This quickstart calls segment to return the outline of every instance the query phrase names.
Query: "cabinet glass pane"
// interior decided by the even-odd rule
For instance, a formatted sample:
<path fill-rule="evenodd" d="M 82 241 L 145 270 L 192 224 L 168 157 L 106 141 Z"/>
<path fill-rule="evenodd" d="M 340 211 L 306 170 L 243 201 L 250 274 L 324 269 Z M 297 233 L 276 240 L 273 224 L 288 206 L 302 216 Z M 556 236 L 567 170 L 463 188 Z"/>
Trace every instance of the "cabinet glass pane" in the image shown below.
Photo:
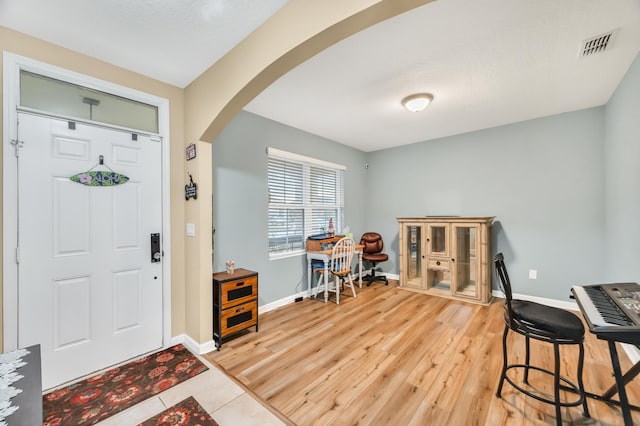
<path fill-rule="evenodd" d="M 430 229 L 431 233 L 430 238 L 431 249 L 431 253 L 446 253 L 447 250 L 446 245 L 446 240 L 447 228 L 444 226 L 431 226 Z"/>
<path fill-rule="evenodd" d="M 478 267 L 476 254 L 476 250 L 477 227 L 470 227 L 458 226 L 455 228 L 456 248 L 456 291 L 458 294 L 465 295 L 472 297 L 476 297 L 477 293 Z"/>
<path fill-rule="evenodd" d="M 421 261 L 422 257 L 421 248 L 421 227 L 417 226 L 406 226 L 406 251 L 407 255 L 406 259 L 407 280 L 407 284 L 411 285 L 420 286 L 422 274 Z"/>

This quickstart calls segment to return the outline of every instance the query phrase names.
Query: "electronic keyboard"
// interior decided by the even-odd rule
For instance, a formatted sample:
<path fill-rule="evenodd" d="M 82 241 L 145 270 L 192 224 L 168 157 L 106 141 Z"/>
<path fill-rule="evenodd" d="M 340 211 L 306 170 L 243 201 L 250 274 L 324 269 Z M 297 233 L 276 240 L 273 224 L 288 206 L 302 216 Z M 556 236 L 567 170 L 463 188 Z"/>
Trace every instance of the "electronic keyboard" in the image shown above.
<path fill-rule="evenodd" d="M 618 341 L 633 344 L 640 344 L 640 285 L 636 283 L 613 283 L 584 286 L 574 286 L 571 290 L 582 312 L 591 332 L 601 339 Z"/>

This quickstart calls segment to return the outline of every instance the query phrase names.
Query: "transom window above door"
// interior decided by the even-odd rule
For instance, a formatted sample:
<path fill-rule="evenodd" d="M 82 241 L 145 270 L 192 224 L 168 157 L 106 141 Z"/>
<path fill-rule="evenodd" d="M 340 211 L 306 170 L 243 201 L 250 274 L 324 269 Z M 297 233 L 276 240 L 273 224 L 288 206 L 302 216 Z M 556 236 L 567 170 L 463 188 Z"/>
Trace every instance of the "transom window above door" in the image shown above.
<path fill-rule="evenodd" d="M 50 113 L 62 116 L 99 122 L 126 128 L 139 130 L 155 134 L 159 134 L 158 107 L 97 90 L 67 82 L 24 70 L 20 70 L 20 106 Z"/>

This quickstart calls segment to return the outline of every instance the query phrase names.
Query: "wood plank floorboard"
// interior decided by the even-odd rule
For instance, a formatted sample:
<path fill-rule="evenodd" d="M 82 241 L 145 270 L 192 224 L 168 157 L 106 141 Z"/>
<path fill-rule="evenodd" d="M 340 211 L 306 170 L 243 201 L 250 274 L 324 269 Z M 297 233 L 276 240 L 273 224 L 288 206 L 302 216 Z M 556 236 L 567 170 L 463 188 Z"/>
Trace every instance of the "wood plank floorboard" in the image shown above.
<path fill-rule="evenodd" d="M 504 326 L 502 300 L 496 300 L 487 307 L 414 293 L 397 288 L 397 281 L 391 280 L 388 287 L 380 283 L 357 290 L 357 299 L 345 290 L 340 305 L 320 299 L 307 299 L 260 315 L 260 332 L 246 331 L 224 343 L 221 350 L 204 355 L 293 422 L 302 425 L 555 425 L 555 408 L 525 396 L 505 382 L 501 399 L 495 396 L 502 365 L 502 335 Z M 613 384 L 612 371 L 607 344 L 586 332 L 584 382 L 587 391 L 600 394 Z M 580 408 L 563 408 L 563 425 L 623 425 L 620 408 L 589 399 L 590 418 L 583 418 Z M 552 345 L 531 341 L 532 363 L 552 370 L 553 358 Z M 576 348 L 561 348 L 562 375 L 575 382 L 578 353 Z M 510 333 L 508 341 L 510 363 L 524 360 L 524 337 Z M 538 373 L 530 373 L 530 381 L 539 392 L 552 394 L 550 378 Z M 640 385 L 637 378 L 627 386 L 630 401 L 640 406 Z M 632 366 L 619 346 L 623 372 Z M 640 412 L 632 411 L 634 423 L 640 424 Z M 510 377 L 521 378 L 522 372 L 515 370 Z M 565 394 L 564 399 L 574 399 L 575 395 Z"/>

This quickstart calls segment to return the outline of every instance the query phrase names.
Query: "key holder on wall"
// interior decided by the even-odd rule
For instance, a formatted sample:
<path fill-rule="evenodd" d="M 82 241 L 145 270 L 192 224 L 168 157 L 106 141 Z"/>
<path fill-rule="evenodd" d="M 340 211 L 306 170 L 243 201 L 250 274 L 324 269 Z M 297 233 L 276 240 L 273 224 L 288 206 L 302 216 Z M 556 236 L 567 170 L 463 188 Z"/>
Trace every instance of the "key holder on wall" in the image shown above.
<path fill-rule="evenodd" d="M 99 154 L 99 162 L 86 172 L 79 173 L 70 177 L 69 179 L 74 182 L 89 186 L 114 186 L 126 183 L 129 179 L 127 176 L 113 171 L 109 166 L 104 163 L 104 156 Z M 109 171 L 94 170 L 97 166 L 105 166 Z"/>
<path fill-rule="evenodd" d="M 190 198 L 197 199 L 197 184 L 193 182 L 193 179 L 191 174 L 189 174 L 189 178 L 190 182 L 189 184 L 185 185 L 185 199 L 188 201 Z"/>

